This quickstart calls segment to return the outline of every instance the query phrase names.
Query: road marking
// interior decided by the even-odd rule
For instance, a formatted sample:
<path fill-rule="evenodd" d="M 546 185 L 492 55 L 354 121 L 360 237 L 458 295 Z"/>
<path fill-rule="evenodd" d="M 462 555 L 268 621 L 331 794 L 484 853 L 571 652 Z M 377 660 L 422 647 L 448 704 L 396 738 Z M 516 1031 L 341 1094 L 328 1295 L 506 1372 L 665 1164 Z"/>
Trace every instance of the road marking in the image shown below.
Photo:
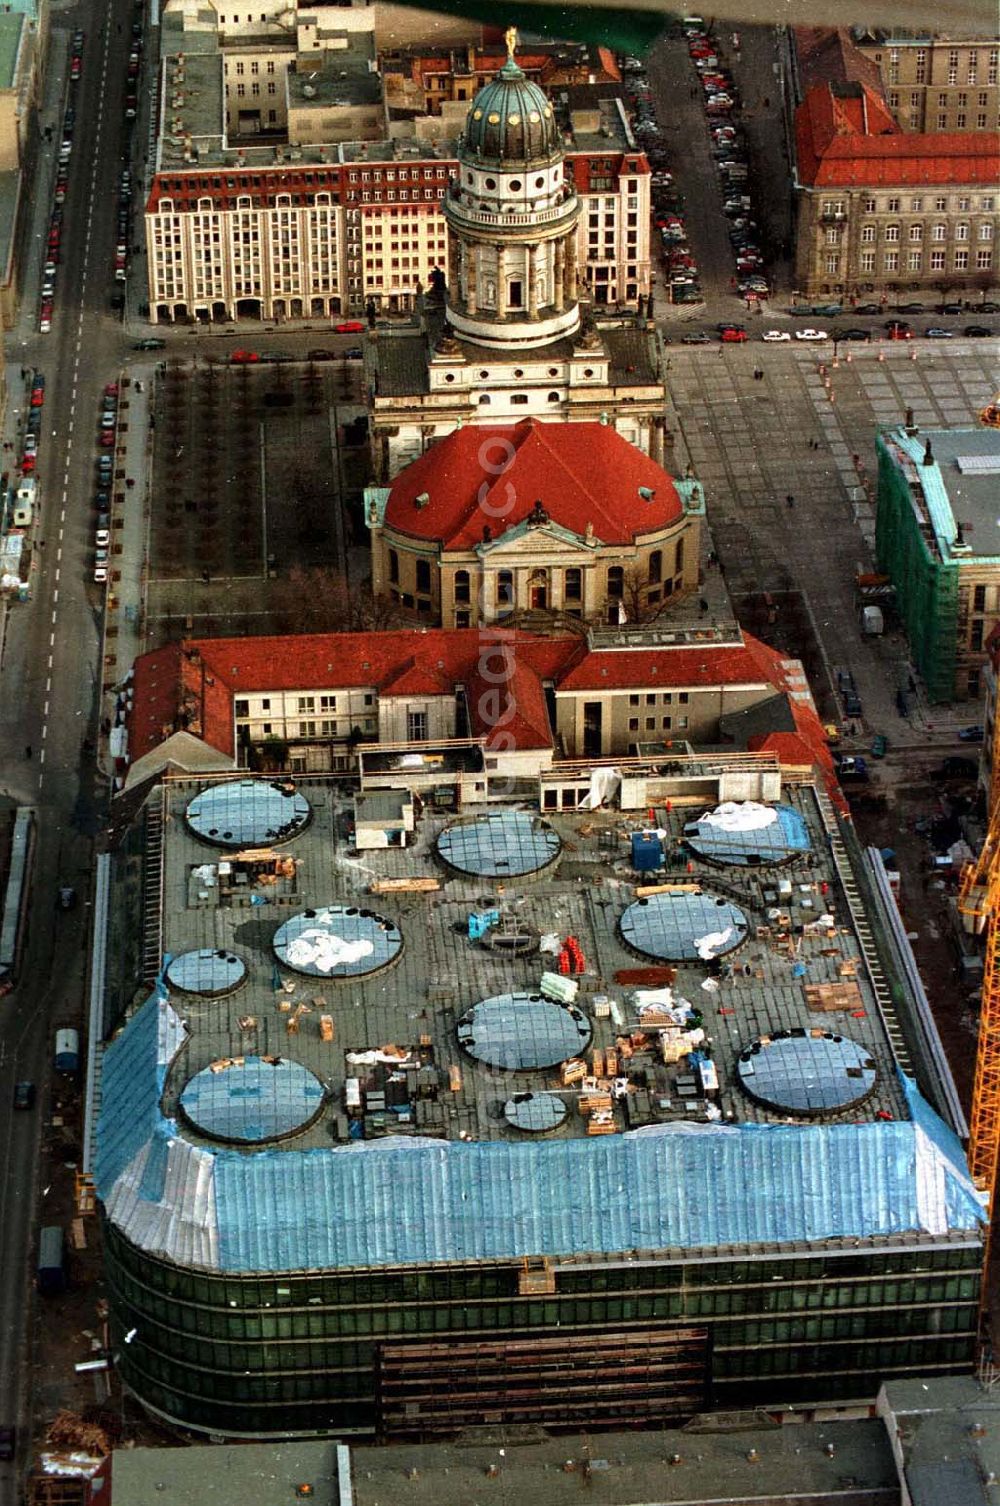
<path fill-rule="evenodd" d="M 47 718 L 49 711 L 49 701 L 50 700 L 46 699 L 43 706 L 43 717 Z"/>
<path fill-rule="evenodd" d="M 46 684 L 45 689 L 47 695 L 51 691 L 51 675 L 49 675 L 46 680 Z"/>
<path fill-rule="evenodd" d="M 47 724 L 43 724 L 41 731 L 41 736 L 44 742 L 47 736 Z"/>
<path fill-rule="evenodd" d="M 57 605 L 59 592 L 57 586 L 53 593 L 53 603 Z M 59 576 L 58 568 L 55 575 L 55 578 L 58 582 Z M 53 621 L 55 621 L 56 614 L 54 610 L 53 615 Z"/>
<path fill-rule="evenodd" d="M 50 647 L 54 647 L 55 638 L 55 634 L 51 632 L 49 641 Z"/>
<path fill-rule="evenodd" d="M 53 610 L 51 618 L 52 624 L 55 625 L 57 618 L 57 611 Z"/>
<path fill-rule="evenodd" d="M 61 562 L 62 550 L 61 543 L 58 549 L 56 557 L 58 562 L 56 563 Z M 58 571 L 57 573 L 57 580 L 58 578 Z"/>

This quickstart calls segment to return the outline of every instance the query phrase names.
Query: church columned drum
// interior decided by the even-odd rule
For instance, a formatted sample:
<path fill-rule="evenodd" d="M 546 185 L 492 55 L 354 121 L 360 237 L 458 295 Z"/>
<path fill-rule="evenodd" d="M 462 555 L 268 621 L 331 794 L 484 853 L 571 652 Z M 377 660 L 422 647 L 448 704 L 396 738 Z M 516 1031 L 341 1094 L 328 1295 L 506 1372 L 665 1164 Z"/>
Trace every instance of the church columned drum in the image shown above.
<path fill-rule="evenodd" d="M 459 147 L 460 170 L 443 205 L 453 247 L 447 309 L 449 323 L 457 334 L 486 347 L 543 346 L 575 332 L 580 320 L 576 281 L 575 236 L 580 207 L 573 185 L 565 172 L 561 140 L 551 104 L 541 89 L 527 78 L 514 59 L 512 52 L 498 76 L 475 97 Z"/>

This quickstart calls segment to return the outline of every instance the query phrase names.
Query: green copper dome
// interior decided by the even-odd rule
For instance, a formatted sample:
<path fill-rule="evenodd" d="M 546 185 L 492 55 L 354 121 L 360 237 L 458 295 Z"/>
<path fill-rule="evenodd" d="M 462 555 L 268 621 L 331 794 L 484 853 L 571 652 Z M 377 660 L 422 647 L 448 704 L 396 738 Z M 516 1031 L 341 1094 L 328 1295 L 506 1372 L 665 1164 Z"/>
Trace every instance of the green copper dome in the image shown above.
<path fill-rule="evenodd" d="M 543 164 L 560 154 L 561 144 L 551 104 L 541 88 L 529 80 L 513 59 L 509 59 L 498 75 L 476 95 L 466 120 L 462 155 L 469 160 L 501 166 Z"/>

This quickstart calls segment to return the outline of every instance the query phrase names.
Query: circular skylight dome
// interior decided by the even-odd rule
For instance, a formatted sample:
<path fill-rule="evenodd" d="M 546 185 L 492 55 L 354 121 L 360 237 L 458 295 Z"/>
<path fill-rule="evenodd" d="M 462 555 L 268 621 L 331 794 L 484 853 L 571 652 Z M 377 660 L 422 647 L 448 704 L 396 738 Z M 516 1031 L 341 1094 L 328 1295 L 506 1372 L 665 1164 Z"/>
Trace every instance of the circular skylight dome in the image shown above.
<path fill-rule="evenodd" d="M 474 1005 L 463 1014 L 457 1026 L 458 1043 L 476 1060 L 499 1069 L 512 1072 L 538 1070 L 556 1065 L 584 1051 L 591 1040 L 591 1024 L 579 1009 L 551 1002 L 540 995 L 517 992 L 490 997 Z"/>
<path fill-rule="evenodd" d="M 707 891 L 679 891 L 675 893 L 661 893 L 637 900 L 624 911 L 619 922 L 622 939 L 641 954 L 668 961 L 707 963 L 738 948 L 746 938 L 748 931 L 747 917 L 736 905 Z"/>
<path fill-rule="evenodd" d="M 308 801 L 291 784 L 265 780 L 231 780 L 210 786 L 192 799 L 186 809 L 186 821 L 196 836 L 215 846 L 234 849 L 277 845 L 292 840 L 308 824 L 311 813 Z"/>
<path fill-rule="evenodd" d="M 779 1030 L 772 1036 L 761 1036 L 740 1053 L 736 1072 L 743 1090 L 752 1098 L 775 1111 L 801 1117 L 821 1116 L 852 1108 L 870 1095 L 877 1081 L 877 1068 L 867 1049 L 850 1039 L 825 1031 L 800 1029 L 795 1031 Z"/>
<path fill-rule="evenodd" d="M 182 1090 L 179 1101 L 182 1113 L 194 1129 L 208 1138 L 236 1144 L 254 1144 L 282 1138 L 307 1128 L 323 1108 L 324 1088 L 318 1078 L 299 1063 L 282 1058 L 265 1059 L 257 1056 L 215 1062 L 193 1076 Z"/>
<path fill-rule="evenodd" d="M 440 833 L 437 842 L 438 854 L 453 870 L 478 878 L 502 878 L 523 876 L 546 869 L 558 859 L 561 848 L 560 838 L 544 821 L 523 811 L 502 811 L 451 824 Z"/>
<path fill-rule="evenodd" d="M 244 962 L 237 954 L 221 949 L 200 949 L 186 952 L 171 958 L 166 970 L 166 980 L 171 989 L 191 994 L 215 997 L 223 996 L 233 992 L 245 982 L 247 970 Z"/>
<path fill-rule="evenodd" d="M 396 960 L 403 949 L 403 939 L 397 925 L 371 910 L 335 905 L 299 912 L 282 925 L 275 934 L 273 944 L 278 962 L 299 973 L 331 979 L 354 978 L 379 971 Z"/>
<path fill-rule="evenodd" d="M 535 1134 L 549 1132 L 559 1126 L 567 1115 L 567 1104 L 555 1093 L 542 1091 L 537 1093 L 519 1093 L 508 1099 L 504 1106 L 504 1118 L 509 1126 L 523 1132 Z"/>

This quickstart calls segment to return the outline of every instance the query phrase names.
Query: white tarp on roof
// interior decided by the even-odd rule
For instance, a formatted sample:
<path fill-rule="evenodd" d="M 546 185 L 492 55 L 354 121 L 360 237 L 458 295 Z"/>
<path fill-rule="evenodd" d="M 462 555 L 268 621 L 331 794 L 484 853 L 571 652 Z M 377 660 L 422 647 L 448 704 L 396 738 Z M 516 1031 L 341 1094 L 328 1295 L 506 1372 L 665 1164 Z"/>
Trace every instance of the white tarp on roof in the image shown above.
<path fill-rule="evenodd" d="M 748 800 L 743 802 L 726 801 L 715 808 L 715 810 L 702 816 L 699 824 L 708 825 L 727 832 L 744 832 L 762 829 L 774 823 L 778 819 L 776 810 L 758 802 Z"/>
<path fill-rule="evenodd" d="M 372 942 L 364 938 L 348 939 L 319 928 L 310 928 L 303 931 L 288 944 L 286 956 L 289 965 L 296 968 L 314 968 L 321 973 L 329 973 L 339 966 L 357 962 L 373 953 L 375 948 Z"/>
<path fill-rule="evenodd" d="M 713 960 L 716 955 L 724 949 L 734 934 L 734 928 L 730 926 L 721 931 L 708 934 L 695 940 L 695 944 L 699 958 L 704 961 Z"/>

